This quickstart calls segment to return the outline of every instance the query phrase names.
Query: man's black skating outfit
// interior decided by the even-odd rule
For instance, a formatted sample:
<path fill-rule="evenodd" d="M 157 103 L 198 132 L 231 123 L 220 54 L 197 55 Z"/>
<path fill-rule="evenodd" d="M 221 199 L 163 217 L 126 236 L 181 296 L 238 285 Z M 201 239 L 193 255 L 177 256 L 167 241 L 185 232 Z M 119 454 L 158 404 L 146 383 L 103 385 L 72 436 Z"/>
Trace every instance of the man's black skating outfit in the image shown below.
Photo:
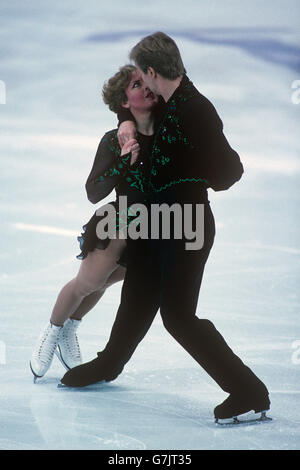
<path fill-rule="evenodd" d="M 220 419 L 232 417 L 250 410 L 260 411 L 269 409 L 270 404 L 266 387 L 255 375 L 230 349 L 223 338 L 210 321 L 198 318 L 195 314 L 205 264 L 214 241 L 215 229 L 214 219 L 207 196 L 207 188 L 212 187 L 215 191 L 227 189 L 242 176 L 243 170 L 238 154 L 230 147 L 223 133 L 223 124 L 212 104 L 198 92 L 185 74 L 181 83 L 165 105 L 155 135 L 150 162 L 150 173 L 144 183 L 145 193 L 144 204 L 177 204 L 204 204 L 204 244 L 200 250 L 185 250 L 186 239 L 127 240 L 128 256 L 127 271 L 122 290 L 121 303 L 106 347 L 94 360 L 73 369 L 65 374 L 61 382 L 69 386 L 84 386 L 102 380 L 113 380 L 118 376 L 149 328 L 159 308 L 164 325 L 169 332 L 184 348 L 230 396 L 224 403 L 215 408 L 215 417 Z"/>

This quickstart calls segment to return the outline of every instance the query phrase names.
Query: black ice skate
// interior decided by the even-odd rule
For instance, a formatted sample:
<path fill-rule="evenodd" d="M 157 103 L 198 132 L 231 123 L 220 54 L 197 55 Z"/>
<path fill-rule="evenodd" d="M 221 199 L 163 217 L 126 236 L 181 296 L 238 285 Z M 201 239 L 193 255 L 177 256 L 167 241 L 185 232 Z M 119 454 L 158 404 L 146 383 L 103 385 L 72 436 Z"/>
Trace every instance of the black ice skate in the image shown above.
<path fill-rule="evenodd" d="M 102 382 L 108 382 L 114 380 L 118 376 L 121 371 L 119 371 L 116 373 L 107 370 L 107 365 L 105 368 L 104 362 L 101 356 L 98 352 L 98 357 L 91 361 L 77 366 L 70 370 L 65 374 L 61 380 L 62 384 L 69 387 L 84 387 L 95 383 Z"/>
<path fill-rule="evenodd" d="M 254 395 L 232 394 L 221 404 L 216 407 L 214 411 L 215 418 L 215 422 L 221 425 L 231 425 L 247 423 L 257 423 L 270 421 L 272 419 L 268 417 L 267 418 L 266 413 L 270 408 L 270 401 L 267 393 L 263 395 Z M 239 416 L 253 410 L 256 413 L 260 413 L 260 416 L 248 419 L 239 419 Z"/>

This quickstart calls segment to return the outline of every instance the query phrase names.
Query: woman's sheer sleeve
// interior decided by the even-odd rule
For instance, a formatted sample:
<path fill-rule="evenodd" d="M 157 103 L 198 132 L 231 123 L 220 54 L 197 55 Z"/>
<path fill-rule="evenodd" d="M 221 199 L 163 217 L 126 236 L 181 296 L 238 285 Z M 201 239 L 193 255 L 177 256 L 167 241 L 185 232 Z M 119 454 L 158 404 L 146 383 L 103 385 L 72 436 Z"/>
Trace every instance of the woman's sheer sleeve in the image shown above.
<path fill-rule="evenodd" d="M 117 156 L 115 152 L 110 147 L 107 136 L 104 136 L 100 142 L 97 151 L 92 168 L 85 185 L 89 201 L 95 204 L 105 198 L 115 187 L 123 176 L 124 177 L 129 167 L 130 167 L 131 153 L 128 153 L 122 156 Z"/>

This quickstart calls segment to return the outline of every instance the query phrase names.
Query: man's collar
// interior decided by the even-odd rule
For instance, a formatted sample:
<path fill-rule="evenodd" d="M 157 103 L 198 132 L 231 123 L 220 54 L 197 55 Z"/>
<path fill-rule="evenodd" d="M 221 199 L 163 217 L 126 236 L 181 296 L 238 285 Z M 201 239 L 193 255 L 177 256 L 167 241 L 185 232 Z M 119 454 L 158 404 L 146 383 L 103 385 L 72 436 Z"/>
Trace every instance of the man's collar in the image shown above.
<path fill-rule="evenodd" d="M 166 103 L 168 106 L 172 100 L 177 98 L 178 95 L 183 92 L 186 87 L 189 83 L 191 83 L 187 75 L 185 74 L 184 73 L 181 81 L 179 85 Z"/>

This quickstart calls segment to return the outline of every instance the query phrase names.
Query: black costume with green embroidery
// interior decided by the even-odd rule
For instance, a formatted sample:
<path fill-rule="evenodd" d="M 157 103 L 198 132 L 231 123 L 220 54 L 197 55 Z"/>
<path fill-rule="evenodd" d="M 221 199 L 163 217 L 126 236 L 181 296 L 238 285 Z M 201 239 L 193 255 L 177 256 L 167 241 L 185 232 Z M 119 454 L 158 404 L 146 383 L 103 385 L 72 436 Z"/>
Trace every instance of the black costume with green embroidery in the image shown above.
<path fill-rule="evenodd" d="M 89 200 L 93 203 L 97 203 L 105 198 L 115 189 L 116 193 L 116 200 L 109 203 L 116 209 L 116 231 L 128 225 L 135 219 L 136 215 L 131 214 L 130 210 L 130 206 L 139 202 L 145 203 L 145 181 L 149 181 L 149 158 L 153 142 L 153 136 L 148 136 L 138 133 L 137 139 L 140 146 L 139 156 L 134 164 L 130 166 L 131 152 L 121 156 L 121 151 L 117 137 L 117 129 L 114 130 L 107 132 L 101 140 L 95 157 L 92 169 L 86 183 L 86 189 Z M 98 216 L 95 212 L 89 222 L 83 226 L 83 233 L 78 239 L 80 245 L 81 253 L 76 257 L 79 259 L 84 259 L 88 253 L 96 248 L 101 249 L 105 249 L 110 242 L 110 238 L 99 239 L 96 232 L 96 227 L 98 223 L 104 216 Z M 127 214 L 119 213 L 118 208 L 118 199 L 121 195 L 127 197 L 127 203 L 128 209 Z M 119 264 L 126 266 L 126 248 L 119 261 Z"/>
<path fill-rule="evenodd" d="M 159 109 L 154 142 L 151 155 L 151 167 L 148 190 L 151 194 L 151 198 L 155 199 L 157 194 L 176 187 L 181 195 L 182 191 L 190 194 L 194 193 L 197 202 L 208 200 L 206 188 L 210 187 L 216 191 L 228 189 L 234 183 L 240 179 L 243 173 L 243 168 L 238 155 L 230 146 L 223 132 L 223 123 L 212 103 L 194 87 L 193 83 L 184 75 L 180 84 L 166 104 L 161 99 L 158 104 Z M 128 109 L 123 109 L 118 115 L 120 123 L 127 120 L 135 120 Z"/>
<path fill-rule="evenodd" d="M 208 319 L 199 318 L 196 314 L 199 293 L 205 266 L 214 242 L 215 232 L 215 222 L 207 196 L 207 186 L 217 191 L 227 189 L 242 177 L 243 169 L 238 154 L 231 148 L 224 135 L 222 122 L 210 101 L 198 92 L 187 76 L 183 76 L 181 83 L 165 105 L 161 105 L 161 118 L 157 120 L 156 132 L 150 160 L 150 172 L 143 175 L 143 191 L 150 203 L 191 203 L 193 207 L 202 202 L 204 209 L 203 230 L 203 244 L 200 249 L 186 250 L 184 238 L 133 240 L 128 239 L 128 264 L 122 288 L 121 301 L 108 342 L 96 359 L 76 367 L 65 374 L 61 382 L 70 386 L 84 386 L 103 380 L 113 380 L 118 376 L 149 329 L 159 308 L 164 326 L 173 337 L 198 363 L 223 390 L 235 397 L 241 397 L 268 405 L 268 392 L 265 386 L 229 347 L 222 336 Z M 119 120 L 128 120 L 128 114 Z"/>

